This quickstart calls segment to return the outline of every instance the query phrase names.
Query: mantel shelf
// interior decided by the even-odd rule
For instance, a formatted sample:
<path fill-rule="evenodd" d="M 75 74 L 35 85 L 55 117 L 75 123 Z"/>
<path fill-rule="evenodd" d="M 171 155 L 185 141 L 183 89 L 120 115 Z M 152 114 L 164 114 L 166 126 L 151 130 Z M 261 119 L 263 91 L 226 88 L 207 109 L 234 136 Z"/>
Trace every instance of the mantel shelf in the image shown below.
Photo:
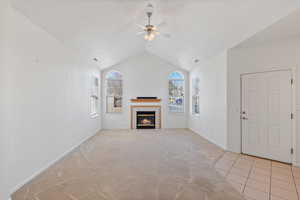
<path fill-rule="evenodd" d="M 131 99 L 131 102 L 134 103 L 156 103 L 161 102 L 161 99 Z"/>

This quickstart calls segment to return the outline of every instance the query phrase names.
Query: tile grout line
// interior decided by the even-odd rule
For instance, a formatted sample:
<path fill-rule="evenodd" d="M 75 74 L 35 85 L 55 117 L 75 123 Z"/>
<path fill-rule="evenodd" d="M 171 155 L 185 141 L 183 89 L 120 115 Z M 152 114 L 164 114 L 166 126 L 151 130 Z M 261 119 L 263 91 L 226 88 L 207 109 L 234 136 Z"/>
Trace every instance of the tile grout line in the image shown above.
<path fill-rule="evenodd" d="M 233 167 L 236 161 L 239 157 L 241 155 L 238 155 L 237 158 L 234 159 L 233 164 L 231 164 L 231 166 L 229 170 L 225 173 L 224 177 L 226 180 L 226 178 L 229 174 L 231 171 L 231 170 Z M 216 165 L 218 162 L 219 161 L 223 158 L 226 153 L 226 152 L 218 159 L 217 163 L 216 161 L 214 165 L 214 166 L 216 170 Z"/>
<path fill-rule="evenodd" d="M 221 155 L 213 162 L 213 166 L 217 166 L 215 165 L 223 158 L 226 153 L 226 151 L 224 151 L 222 155 Z"/>
<path fill-rule="evenodd" d="M 292 180 L 293 178 L 292 182 L 293 181 L 297 196 L 297 199 L 299 200 L 299 195 L 298 190 L 296 186 L 295 178 L 293 173 L 292 166 L 291 166 Z M 272 180 L 270 180 L 270 199 L 271 197 L 271 193 L 272 195 L 271 190 L 272 189 L 271 186 Z M 272 178 L 273 169 L 272 171 L 273 167 L 271 167 L 271 176 Z M 275 186 L 277 187 L 285 190 L 286 189 L 280 186 Z M 281 169 L 275 166 L 274 168 L 279 169 Z M 280 178 L 279 181 L 281 181 Z M 273 166 L 272 164 L 271 166 Z M 278 180 L 277 178 L 276 180 Z M 276 194 L 275 196 L 277 196 Z M 272 162 L 273 164 L 273 161 Z"/>
<path fill-rule="evenodd" d="M 243 189 L 242 193 L 244 194 L 245 189 L 249 179 L 254 166 L 255 160 L 255 158 L 250 169 L 248 173 L 248 175 L 244 186 Z M 243 196 L 244 196 L 244 195 L 243 194 Z"/>
<path fill-rule="evenodd" d="M 233 168 L 238 159 L 242 156 L 240 155 L 239 154 L 232 164 L 231 167 L 228 171 L 225 177 L 225 178 L 229 175 Z"/>
<path fill-rule="evenodd" d="M 294 185 L 296 192 L 298 200 L 299 200 L 299 195 L 298 190 L 295 179 L 294 173 L 293 166 L 291 166 L 291 169 L 293 180 Z"/>

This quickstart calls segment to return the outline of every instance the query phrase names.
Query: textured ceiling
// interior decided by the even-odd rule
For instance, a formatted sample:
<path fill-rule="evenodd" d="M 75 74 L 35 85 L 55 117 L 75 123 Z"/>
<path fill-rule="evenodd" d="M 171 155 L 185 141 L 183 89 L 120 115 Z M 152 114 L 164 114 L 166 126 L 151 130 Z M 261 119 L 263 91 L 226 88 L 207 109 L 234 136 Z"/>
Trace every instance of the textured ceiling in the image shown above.
<path fill-rule="evenodd" d="M 155 0 L 151 1 L 155 6 L 153 24 L 159 24 L 164 22 L 159 31 L 172 34 L 170 38 L 160 37 L 151 42 L 144 41 L 142 37 L 135 34 L 141 30 L 136 24 L 146 24 L 145 7 L 148 1 L 140 0 L 25 0 L 13 0 L 14 6 L 32 21 L 63 42 L 67 45 L 80 49 L 87 56 L 91 59 L 95 57 L 99 58 L 101 68 L 105 68 L 118 63 L 127 58 L 146 50 L 174 64 L 189 70 L 195 65 L 194 61 L 197 57 L 200 61 L 218 54 L 225 50 L 234 46 L 287 15 L 300 6 L 300 0 Z"/>

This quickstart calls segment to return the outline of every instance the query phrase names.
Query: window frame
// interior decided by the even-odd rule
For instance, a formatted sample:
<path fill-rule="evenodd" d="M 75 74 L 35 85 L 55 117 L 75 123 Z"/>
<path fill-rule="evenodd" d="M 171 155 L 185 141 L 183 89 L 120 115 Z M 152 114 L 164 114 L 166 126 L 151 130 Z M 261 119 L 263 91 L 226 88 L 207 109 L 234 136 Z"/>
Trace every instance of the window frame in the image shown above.
<path fill-rule="evenodd" d="M 99 116 L 100 114 L 100 77 L 95 75 L 92 75 L 91 81 L 91 85 L 90 102 L 90 114 L 91 118 L 95 118 Z"/>
<path fill-rule="evenodd" d="M 113 70 L 111 70 L 107 72 L 105 76 L 105 109 L 107 114 L 114 114 L 123 113 L 123 76 L 121 72 L 119 71 Z M 119 81 L 121 82 L 120 86 L 121 84 L 120 90 L 121 88 L 121 97 L 120 95 L 121 100 L 121 104 L 120 111 L 109 111 L 109 105 L 108 107 L 109 98 L 114 98 L 117 96 L 108 95 L 108 88 L 112 88 L 108 86 L 108 80 L 112 80 Z M 118 73 L 120 76 L 120 78 L 114 79 L 108 78 L 108 77 L 110 73 Z"/>
<path fill-rule="evenodd" d="M 190 105 L 191 110 L 191 114 L 194 116 L 199 116 L 200 114 L 200 78 L 198 77 L 192 77 L 191 80 L 191 88 L 190 86 L 191 90 L 190 95 L 191 101 L 190 99 L 191 107 Z M 195 112 L 194 106 L 195 104 L 194 105 L 195 101 L 195 98 L 199 99 L 198 100 L 198 112 Z M 195 86 L 196 84 L 197 88 Z"/>
<path fill-rule="evenodd" d="M 185 104 L 186 98 L 185 100 L 186 93 L 185 89 L 186 91 L 185 82 L 186 84 L 185 75 L 180 71 L 174 71 L 170 73 L 169 72 L 168 79 L 168 105 L 167 103 L 168 107 L 168 112 L 174 114 L 184 114 L 186 109 L 185 108 L 186 102 Z M 183 99 L 182 108 L 180 111 L 174 111 L 170 110 L 170 106 L 173 104 L 170 104 L 170 86 L 169 88 L 170 81 L 182 81 L 183 90 L 183 94 L 182 101 Z M 181 75 L 182 78 L 170 78 L 170 77 L 173 73 L 177 73 Z"/>
<path fill-rule="evenodd" d="M 198 77 L 193 77 L 192 80 L 191 87 L 192 85 L 191 100 L 191 109 L 192 115 L 197 116 L 201 115 L 200 114 L 200 78 Z M 197 102 L 194 100 L 197 99 L 198 103 L 198 112 L 194 112 L 197 111 L 193 108 L 195 108 L 195 104 L 193 103 Z"/>

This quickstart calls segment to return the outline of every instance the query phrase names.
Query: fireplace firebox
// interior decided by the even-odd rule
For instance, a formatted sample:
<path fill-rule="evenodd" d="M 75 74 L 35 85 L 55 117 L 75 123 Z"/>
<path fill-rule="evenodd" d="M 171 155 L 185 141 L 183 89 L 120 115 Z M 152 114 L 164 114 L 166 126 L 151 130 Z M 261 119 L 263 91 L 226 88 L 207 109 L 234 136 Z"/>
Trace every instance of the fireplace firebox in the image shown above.
<path fill-rule="evenodd" d="M 155 112 L 153 111 L 137 111 L 137 119 L 136 128 L 139 129 L 155 129 Z"/>

